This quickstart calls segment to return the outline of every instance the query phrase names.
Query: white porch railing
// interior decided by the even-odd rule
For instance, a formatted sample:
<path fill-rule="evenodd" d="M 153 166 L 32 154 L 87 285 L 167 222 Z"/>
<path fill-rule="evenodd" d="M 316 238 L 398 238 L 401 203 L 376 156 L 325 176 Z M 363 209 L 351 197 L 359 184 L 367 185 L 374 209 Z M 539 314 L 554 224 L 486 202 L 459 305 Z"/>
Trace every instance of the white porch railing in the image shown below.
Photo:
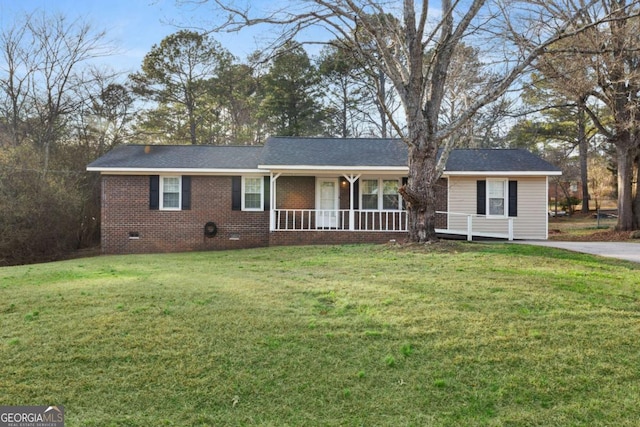
<path fill-rule="evenodd" d="M 513 217 L 494 217 L 490 218 L 485 215 L 437 211 L 437 214 L 443 214 L 447 215 L 447 229 L 442 229 L 436 228 L 436 233 L 466 236 L 467 240 L 471 241 L 474 236 L 479 237 L 495 238 L 513 240 L 514 238 Z"/>
<path fill-rule="evenodd" d="M 365 231 L 388 232 L 406 232 L 408 228 L 408 217 L 406 211 L 392 210 L 350 210 L 346 209 L 334 210 L 304 209 L 273 209 L 272 213 L 273 217 L 273 231 Z M 488 218 L 482 215 L 437 211 L 437 216 L 445 216 L 439 221 L 446 224 L 446 228 L 436 228 L 436 233 L 465 236 L 469 241 L 476 237 L 486 237 L 513 240 L 513 218 Z"/>
<path fill-rule="evenodd" d="M 352 210 L 345 209 L 337 210 L 302 209 L 276 209 L 272 211 L 275 217 L 274 226 L 274 231 L 314 231 L 318 230 L 335 231 L 368 231 L 407 232 L 407 218 L 406 211 L 392 210 Z"/>

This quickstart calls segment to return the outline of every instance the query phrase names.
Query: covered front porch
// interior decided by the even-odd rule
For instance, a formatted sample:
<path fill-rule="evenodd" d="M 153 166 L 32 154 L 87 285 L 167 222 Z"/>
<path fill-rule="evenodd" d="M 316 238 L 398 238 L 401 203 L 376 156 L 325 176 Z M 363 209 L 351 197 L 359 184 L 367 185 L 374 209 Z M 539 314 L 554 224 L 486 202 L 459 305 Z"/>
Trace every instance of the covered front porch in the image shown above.
<path fill-rule="evenodd" d="M 404 177 L 395 173 L 368 173 L 345 173 L 340 175 L 318 174 L 313 176 L 279 173 L 272 173 L 270 181 L 270 232 L 324 232 L 387 233 L 403 236 L 408 230 L 408 214 L 397 189 L 406 181 Z M 488 238 L 513 239 L 513 218 L 506 218 L 497 221 L 493 218 L 489 220 L 483 215 L 447 212 L 447 179 L 442 179 L 437 191 L 437 200 L 436 233 L 445 236 L 459 236 L 468 240 L 475 238 Z"/>

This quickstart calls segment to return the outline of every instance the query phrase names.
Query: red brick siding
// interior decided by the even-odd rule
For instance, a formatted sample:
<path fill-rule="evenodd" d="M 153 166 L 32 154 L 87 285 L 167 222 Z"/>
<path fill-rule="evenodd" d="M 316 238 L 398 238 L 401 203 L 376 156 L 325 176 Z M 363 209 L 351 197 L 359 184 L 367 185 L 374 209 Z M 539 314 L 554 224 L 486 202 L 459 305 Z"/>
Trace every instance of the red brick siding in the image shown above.
<path fill-rule="evenodd" d="M 348 181 L 344 180 L 344 178 L 339 178 L 339 209 L 350 209 L 350 204 L 351 186 Z M 355 195 L 356 199 L 358 196 L 356 193 Z"/>
<path fill-rule="evenodd" d="M 192 177 L 191 194 L 192 198 L 190 210 L 180 211 L 149 210 L 149 176 L 103 176 L 102 209 L 102 249 L 104 253 L 144 253 L 218 249 L 229 249 L 267 246 L 269 242 L 269 213 L 235 211 L 231 210 L 231 177 Z M 204 225 L 210 221 L 215 222 L 218 228 L 217 236 L 211 238 L 204 237 Z M 129 239 L 130 232 L 139 233 L 139 239 Z"/>
<path fill-rule="evenodd" d="M 245 248 L 278 245 L 373 243 L 384 243 L 391 240 L 402 241 L 406 240 L 406 233 L 327 231 L 269 232 L 269 212 L 232 211 L 231 206 L 231 177 L 193 176 L 191 186 L 191 209 L 183 211 L 149 210 L 149 176 L 104 175 L 102 179 L 102 249 L 104 253 L 144 253 Z M 315 177 L 280 177 L 277 181 L 277 207 L 284 209 L 315 209 Z M 438 210 L 447 210 L 447 191 L 446 180 L 442 180 L 443 184 L 438 190 Z M 340 209 L 349 209 L 349 185 L 340 185 Z M 204 225 L 211 220 L 218 226 L 217 236 L 210 238 L 204 237 Z M 130 239 L 129 233 L 138 233 L 139 239 Z M 446 228 L 446 216 L 443 223 L 438 221 L 438 227 Z"/>
<path fill-rule="evenodd" d="M 279 177 L 276 181 L 276 209 L 315 209 L 315 177 L 303 177 L 285 176 Z"/>
<path fill-rule="evenodd" d="M 315 177 L 301 177 L 285 176 L 277 179 L 276 184 L 276 209 L 304 209 L 306 210 L 315 209 Z M 309 213 L 295 212 L 281 213 L 281 215 L 275 219 L 279 222 L 278 228 L 300 228 L 303 221 L 308 222 L 309 217 Z"/>
<path fill-rule="evenodd" d="M 286 176 L 278 178 L 276 182 L 277 188 L 277 208 L 282 209 L 315 209 L 316 176 L 305 177 Z M 339 209 L 350 209 L 350 186 L 348 182 L 341 178 L 339 181 Z"/>
<path fill-rule="evenodd" d="M 371 232 L 330 231 L 303 231 L 299 232 L 289 231 L 271 232 L 269 242 L 270 246 L 303 245 L 334 244 L 380 243 L 385 243 L 394 240 L 400 243 L 406 241 L 407 237 L 407 233 Z"/>

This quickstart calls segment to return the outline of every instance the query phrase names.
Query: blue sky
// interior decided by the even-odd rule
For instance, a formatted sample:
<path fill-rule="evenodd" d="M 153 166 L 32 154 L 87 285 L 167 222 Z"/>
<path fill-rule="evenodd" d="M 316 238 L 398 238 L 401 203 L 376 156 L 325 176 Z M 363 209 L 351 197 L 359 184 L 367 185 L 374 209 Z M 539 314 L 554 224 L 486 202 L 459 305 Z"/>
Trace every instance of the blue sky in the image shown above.
<path fill-rule="evenodd" d="M 0 0 L 0 24 L 3 28 L 14 24 L 20 16 L 37 11 L 44 11 L 50 14 L 62 14 L 70 20 L 80 18 L 89 23 L 95 30 L 106 30 L 107 39 L 121 52 L 105 61 L 115 70 L 131 72 L 138 69 L 145 54 L 166 36 L 181 29 L 176 24 L 196 25 L 206 21 L 213 22 L 217 18 L 207 6 L 196 7 L 185 5 L 177 8 L 174 0 Z M 258 48 L 260 40 L 264 37 L 265 28 L 245 30 L 239 34 L 215 34 L 214 38 L 242 60 L 249 54 Z"/>

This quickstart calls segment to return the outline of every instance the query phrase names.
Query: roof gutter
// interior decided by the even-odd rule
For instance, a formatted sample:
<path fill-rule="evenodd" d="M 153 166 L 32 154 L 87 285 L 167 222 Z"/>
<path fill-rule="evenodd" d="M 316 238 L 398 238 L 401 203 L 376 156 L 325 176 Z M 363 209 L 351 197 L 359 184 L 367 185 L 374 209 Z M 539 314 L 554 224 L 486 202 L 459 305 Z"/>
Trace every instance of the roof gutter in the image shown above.
<path fill-rule="evenodd" d="M 198 168 L 119 168 L 97 167 L 87 167 L 86 171 L 93 172 L 99 172 L 104 174 L 133 175 L 167 174 L 212 175 L 251 174 L 259 174 L 263 175 L 269 172 L 268 171 L 257 169 L 232 169 L 216 168 L 212 169 Z"/>
<path fill-rule="evenodd" d="M 137 168 L 123 167 L 119 168 L 99 167 L 86 167 L 88 172 L 99 172 L 103 174 L 124 175 L 176 174 L 203 175 L 215 175 L 252 174 L 263 175 L 271 172 L 324 173 L 342 173 L 346 172 L 361 173 L 372 172 L 385 173 L 408 173 L 409 169 L 405 166 L 321 166 L 299 165 L 258 165 L 258 169 L 201 168 Z M 563 175 L 561 171 L 445 171 L 442 176 L 518 176 L 527 177 L 558 176 Z"/>
<path fill-rule="evenodd" d="M 534 176 L 538 177 L 545 176 L 558 176 L 562 175 L 562 171 L 446 171 L 446 169 L 443 173 L 444 176 L 512 176 Z"/>
<path fill-rule="evenodd" d="M 345 171 L 378 171 L 401 172 L 408 172 L 408 166 L 355 166 L 333 165 L 329 166 L 309 165 L 258 165 L 258 168 L 267 170 L 290 171 L 336 171 L 340 172 Z"/>

